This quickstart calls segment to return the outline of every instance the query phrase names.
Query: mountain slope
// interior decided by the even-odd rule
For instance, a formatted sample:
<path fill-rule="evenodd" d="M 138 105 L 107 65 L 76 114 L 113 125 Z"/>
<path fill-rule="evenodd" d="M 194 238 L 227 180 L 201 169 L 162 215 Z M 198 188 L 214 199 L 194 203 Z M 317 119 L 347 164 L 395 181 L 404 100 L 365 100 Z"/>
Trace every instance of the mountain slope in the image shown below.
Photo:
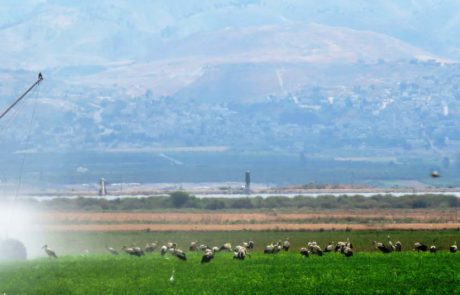
<path fill-rule="evenodd" d="M 348 1 L 336 0 L 324 2 L 318 2 L 294 0 L 282 1 L 241 1 L 225 0 L 217 2 L 213 1 L 157 1 L 137 0 L 133 2 L 126 2 L 121 0 L 89 2 L 28 0 L 21 1 L 5 0 L 0 8 L 0 36 L 7 46 L 0 47 L 1 61 L 4 66 L 30 68 L 70 65 L 97 64 L 119 60 L 130 60 L 149 61 L 152 54 L 163 58 L 162 53 L 156 54 L 155 49 L 162 48 L 163 42 L 183 40 L 197 34 L 220 31 L 227 28 L 244 30 L 250 27 L 258 27 L 317 23 L 335 27 L 344 27 L 360 31 L 370 31 L 394 37 L 440 56 L 445 56 L 455 59 L 460 57 L 460 13 L 460 3 L 454 0 L 438 1 L 433 0 L 413 1 Z"/>
<path fill-rule="evenodd" d="M 279 84 L 279 75 L 275 71 L 280 70 L 289 78 L 290 68 L 299 64 L 342 64 L 388 62 L 416 59 L 437 59 L 437 57 L 397 39 L 376 33 L 314 24 L 306 25 L 293 24 L 287 25 L 252 27 L 241 29 L 236 28 L 196 34 L 184 39 L 164 42 L 157 49 L 152 50 L 149 62 L 135 62 L 113 65 L 104 65 L 101 71 L 72 76 L 72 83 L 89 85 L 106 86 L 115 84 L 130 89 L 136 96 L 150 89 L 157 96 L 174 95 L 179 92 L 183 97 L 191 88 L 193 92 L 205 92 L 209 89 L 214 89 L 216 93 L 228 93 L 224 88 L 228 77 L 233 75 L 237 79 L 244 79 L 244 74 L 237 72 L 249 64 L 258 65 L 261 72 L 257 73 L 257 66 L 253 67 L 251 74 L 252 83 L 236 84 L 229 87 L 255 88 L 254 95 L 259 87 L 273 87 L 264 83 Z M 267 82 L 265 67 L 271 65 L 271 76 Z M 263 97 L 270 93 L 262 91 L 259 96 Z M 223 76 L 220 81 L 215 80 L 218 75 Z M 206 78 L 208 74 L 213 76 L 211 81 Z M 292 91 L 291 87 L 282 91 Z M 229 72 L 233 68 L 233 73 Z"/>
<path fill-rule="evenodd" d="M 380 148 L 390 154 L 412 149 L 420 153 L 442 149 L 452 153 L 458 146 L 458 65 L 445 61 L 443 52 L 452 52 L 440 41 L 441 50 L 415 41 L 425 29 L 431 41 L 455 36 L 457 4 L 447 0 L 443 6 L 436 1 L 400 2 L 378 1 L 332 1 L 328 2 L 282 1 L 140 1 L 129 2 L 113 0 L 88 2 L 27 0 L 23 1 L 5 1 L 0 8 L 0 37 L 6 46 L 0 47 L 0 109 L 8 104 L 35 80 L 37 71 L 43 71 L 45 79 L 40 88 L 21 104 L 17 114 L 3 131 L 0 147 L 13 150 L 35 148 L 47 150 L 148 148 L 166 146 L 228 146 L 234 149 L 321 152 L 325 150 L 378 153 Z M 431 10 L 435 17 L 419 20 L 418 15 L 427 16 Z M 441 27 L 439 36 L 430 35 Z M 440 12 L 446 12 L 445 20 L 440 17 Z"/>

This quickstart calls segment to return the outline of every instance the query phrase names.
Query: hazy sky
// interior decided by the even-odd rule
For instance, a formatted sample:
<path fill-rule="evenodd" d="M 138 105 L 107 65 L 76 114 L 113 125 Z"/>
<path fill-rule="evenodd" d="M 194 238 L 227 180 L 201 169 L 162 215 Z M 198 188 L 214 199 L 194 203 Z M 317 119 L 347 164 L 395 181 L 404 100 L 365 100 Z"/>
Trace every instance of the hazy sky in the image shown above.
<path fill-rule="evenodd" d="M 102 64 L 111 61 L 133 59 L 149 60 L 149 54 L 160 43 L 183 39 L 198 33 L 220 30 L 227 28 L 243 28 L 269 25 L 292 24 L 308 24 L 315 23 L 376 32 L 395 37 L 434 54 L 453 59 L 460 58 L 460 2 L 454 0 L 448 1 L 386 1 L 347 1 L 343 0 L 321 1 L 302 1 L 298 0 L 280 1 L 181 1 L 51 1 L 29 0 L 23 1 L 5 0 L 0 7 L 0 37 L 7 46 L 0 47 L 0 54 L 3 67 L 30 68 L 39 65 L 57 66 L 66 63 Z"/>

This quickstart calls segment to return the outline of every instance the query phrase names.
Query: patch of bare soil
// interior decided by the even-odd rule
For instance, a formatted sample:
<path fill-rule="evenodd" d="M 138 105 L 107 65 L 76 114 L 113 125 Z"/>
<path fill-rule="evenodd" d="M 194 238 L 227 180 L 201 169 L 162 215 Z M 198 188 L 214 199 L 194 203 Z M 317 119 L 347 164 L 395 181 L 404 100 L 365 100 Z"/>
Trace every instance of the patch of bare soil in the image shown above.
<path fill-rule="evenodd" d="M 240 231 L 244 230 L 257 231 L 282 230 L 302 230 L 306 231 L 333 230 L 424 230 L 433 230 L 456 229 L 460 228 L 460 223 L 439 223 L 435 224 L 427 223 L 376 224 L 330 224 L 326 223 L 320 224 L 280 224 L 273 223 L 269 224 L 221 224 L 217 225 L 201 224 L 109 224 L 90 224 L 68 225 L 49 225 L 45 227 L 46 230 L 55 231 L 71 231 L 94 232 L 127 231 Z"/>
<path fill-rule="evenodd" d="M 91 222 L 154 222 L 159 223 L 163 222 L 167 223 L 171 222 L 198 223 L 230 223 L 240 221 L 269 222 L 308 219 L 328 219 L 335 220 L 355 218 L 364 219 L 377 219 L 392 220 L 411 219 L 420 221 L 441 222 L 460 222 L 460 212 L 452 210 L 350 210 L 346 211 L 320 211 L 313 213 L 276 213 L 272 212 L 264 213 L 182 213 L 168 212 L 160 213 L 154 212 L 150 213 L 144 212 L 106 212 L 102 213 L 94 212 L 65 212 L 61 213 L 53 212 L 43 213 L 38 217 L 43 220 L 62 222 L 80 221 Z"/>
<path fill-rule="evenodd" d="M 48 230 L 69 231 L 131 231 L 141 230 L 164 231 L 223 231 L 246 230 L 365 230 L 392 229 L 451 229 L 460 227 L 460 215 L 458 210 L 344 210 L 340 211 L 321 211 L 308 213 L 278 213 L 274 212 L 260 213 L 188 213 L 166 212 L 47 212 L 38 214 L 37 225 Z"/>

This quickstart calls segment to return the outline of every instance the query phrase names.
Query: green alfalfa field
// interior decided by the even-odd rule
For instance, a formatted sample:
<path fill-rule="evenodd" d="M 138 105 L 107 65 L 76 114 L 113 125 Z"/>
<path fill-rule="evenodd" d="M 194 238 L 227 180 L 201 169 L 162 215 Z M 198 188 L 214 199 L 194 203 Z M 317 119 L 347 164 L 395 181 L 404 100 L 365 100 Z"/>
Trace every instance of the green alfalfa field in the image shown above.
<path fill-rule="evenodd" d="M 75 250 L 83 245 L 91 246 L 89 253 L 62 254 L 58 259 L 38 258 L 23 262 L 8 262 L 0 265 L 0 294 L 281 294 L 460 294 L 460 253 L 449 253 L 447 248 L 459 235 L 459 231 L 402 231 L 398 232 L 252 232 L 178 233 L 117 233 L 67 234 L 46 238 L 55 243 L 62 242 L 71 243 Z M 171 255 L 161 256 L 157 251 L 140 258 L 123 254 L 115 256 L 96 250 L 95 246 L 109 242 L 118 248 L 129 240 L 137 244 L 154 239 L 163 242 L 171 240 L 177 241 L 182 249 L 187 250 L 189 241 L 201 239 L 216 243 L 230 241 L 234 245 L 252 236 L 259 246 L 244 261 L 234 260 L 230 252 L 221 252 L 208 264 L 200 264 L 201 252 L 187 252 L 187 261 L 182 261 Z M 355 255 L 349 258 L 337 253 L 328 253 L 321 257 L 316 256 L 302 257 L 298 252 L 299 246 L 310 240 L 326 241 L 332 238 L 336 241 L 348 237 L 355 245 Z M 375 239 L 384 241 L 389 233 L 393 240 L 402 240 L 404 252 L 384 254 L 372 250 L 371 242 Z M 282 239 L 287 236 L 293 241 L 290 251 L 273 255 L 260 252 L 265 241 Z M 434 239 L 441 250 L 437 253 L 418 253 L 412 250 L 412 243 L 418 240 L 430 244 Z M 55 250 L 64 249 L 64 245 L 56 245 Z"/>

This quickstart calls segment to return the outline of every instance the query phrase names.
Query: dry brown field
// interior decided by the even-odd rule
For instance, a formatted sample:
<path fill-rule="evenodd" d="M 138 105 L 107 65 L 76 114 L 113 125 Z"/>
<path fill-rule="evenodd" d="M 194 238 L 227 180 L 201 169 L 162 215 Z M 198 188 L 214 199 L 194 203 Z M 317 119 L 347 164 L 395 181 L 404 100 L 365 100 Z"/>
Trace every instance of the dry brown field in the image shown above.
<path fill-rule="evenodd" d="M 425 229 L 432 230 L 460 228 L 460 212 L 456 210 L 345 210 L 341 211 L 324 211 L 300 213 L 278 213 L 274 212 L 234 213 L 207 212 L 203 213 L 171 212 L 46 212 L 38 214 L 36 218 L 35 226 L 52 231 L 137 231 L 141 230 L 150 231 L 226 231 L 249 230 L 259 231 L 272 230 L 309 230 L 313 231 L 330 230 L 409 230 Z"/>

